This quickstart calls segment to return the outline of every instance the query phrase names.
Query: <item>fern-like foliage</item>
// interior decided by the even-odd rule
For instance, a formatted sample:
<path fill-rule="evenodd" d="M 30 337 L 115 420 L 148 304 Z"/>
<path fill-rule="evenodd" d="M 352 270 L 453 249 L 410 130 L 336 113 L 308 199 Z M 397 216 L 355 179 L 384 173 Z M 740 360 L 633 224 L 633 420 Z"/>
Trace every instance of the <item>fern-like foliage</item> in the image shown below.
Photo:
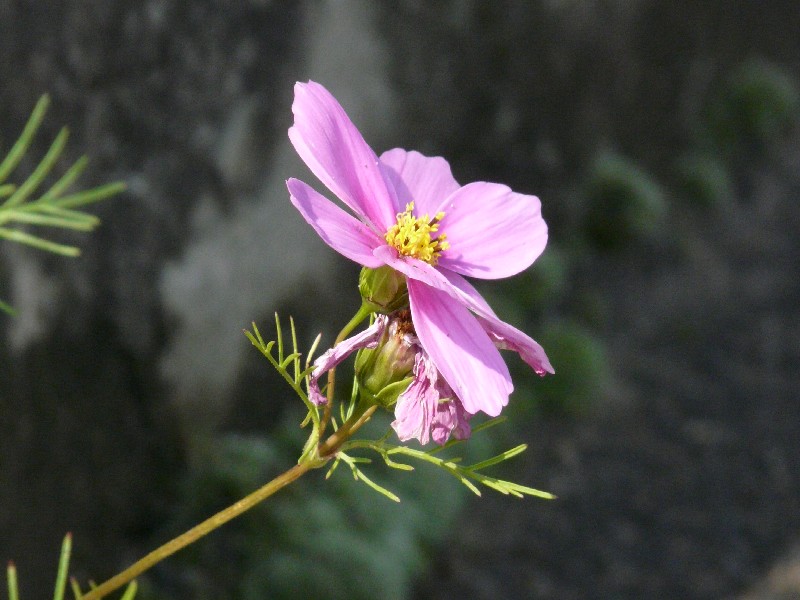
<path fill-rule="evenodd" d="M 88 164 L 88 157 L 82 156 L 62 175 L 46 189 L 42 190 L 43 184 L 55 167 L 65 148 L 69 133 L 66 127 L 62 128 L 39 163 L 28 177 L 18 184 L 9 181 L 28 150 L 43 120 L 49 105 L 49 97 L 45 94 L 37 103 L 20 136 L 0 163 L 0 239 L 16 242 L 61 255 L 73 257 L 80 255 L 80 249 L 76 246 L 55 242 L 40 234 L 30 232 L 29 227 L 45 227 L 67 229 L 79 231 L 92 231 L 99 223 L 99 218 L 81 209 L 85 206 L 120 193 L 126 186 L 120 182 L 106 184 L 87 190 L 69 192 L 71 188 Z M 13 313 L 13 308 L 0 300 L 0 310 Z"/>
<path fill-rule="evenodd" d="M 361 481 L 376 491 L 397 502 L 401 501 L 394 493 L 368 478 L 359 467 L 359 463 L 370 463 L 371 459 L 349 456 L 345 451 L 359 449 L 369 449 L 379 454 L 387 466 L 399 470 L 412 471 L 414 467 L 404 462 L 395 461 L 392 457 L 404 456 L 433 465 L 454 477 L 476 495 L 481 496 L 481 491 L 475 484 L 479 484 L 504 494 L 521 498 L 526 495 L 534 496 L 545 499 L 556 499 L 553 494 L 530 487 L 486 475 L 482 471 L 487 468 L 513 458 L 526 450 L 528 445 L 522 444 L 501 453 L 491 458 L 467 465 L 461 465 L 462 457 L 441 458 L 438 454 L 464 442 L 453 438 L 443 446 L 424 450 L 386 443 L 392 431 L 388 431 L 382 438 L 375 440 L 355 440 L 345 443 L 327 474 L 328 478 L 340 462 L 345 462 L 351 470 L 355 479 Z M 473 429 L 473 434 L 505 421 L 505 416 L 489 420 Z"/>
<path fill-rule="evenodd" d="M 414 466 L 396 459 L 402 456 L 435 466 L 455 478 L 476 495 L 481 496 L 480 485 L 514 497 L 534 496 L 545 499 L 555 499 L 553 494 L 520 484 L 486 475 L 484 470 L 514 457 L 525 451 L 528 445 L 522 444 L 488 459 L 467 465 L 461 464 L 464 457 L 454 456 L 443 458 L 453 447 L 463 444 L 464 440 L 452 439 L 442 446 L 425 449 L 412 448 L 405 445 L 388 443 L 394 430 L 390 429 L 379 439 L 357 439 L 346 441 L 336 454 L 326 475 L 327 480 L 342 463 L 346 464 L 354 478 L 395 502 L 401 499 L 393 492 L 376 482 L 363 471 L 361 466 L 373 462 L 369 458 L 351 455 L 352 450 L 371 450 L 377 453 L 388 467 L 405 471 L 414 471 Z M 319 343 L 318 335 L 304 361 L 298 347 L 294 321 L 290 319 L 291 352 L 286 352 L 280 321 L 276 313 L 276 341 L 265 342 L 254 322 L 252 331 L 244 332 L 253 345 L 263 354 L 303 402 L 308 412 L 301 426 L 312 424 L 312 431 L 301 455 L 300 463 L 313 451 L 314 447 L 321 441 L 318 436 L 321 408 L 312 403 L 303 385 L 313 370 L 311 361 Z M 331 422 L 334 430 L 350 418 L 358 402 L 358 382 L 354 381 L 350 400 L 339 404 L 340 422 L 333 418 Z M 498 417 L 487 421 L 473 428 L 472 435 L 506 421 L 506 417 Z"/>

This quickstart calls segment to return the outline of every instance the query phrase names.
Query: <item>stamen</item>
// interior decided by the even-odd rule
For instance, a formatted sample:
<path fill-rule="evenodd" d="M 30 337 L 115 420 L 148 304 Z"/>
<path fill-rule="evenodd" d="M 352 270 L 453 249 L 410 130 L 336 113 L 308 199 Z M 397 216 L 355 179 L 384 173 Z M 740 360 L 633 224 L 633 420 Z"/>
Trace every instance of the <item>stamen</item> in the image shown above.
<path fill-rule="evenodd" d="M 411 317 L 411 313 L 409 309 L 400 309 L 393 314 L 393 324 L 395 324 L 397 333 L 400 335 L 410 334 L 415 335 L 413 324 Z"/>
<path fill-rule="evenodd" d="M 413 217 L 414 202 L 406 205 L 405 211 L 397 214 L 397 221 L 384 236 L 387 242 L 398 250 L 401 255 L 410 256 L 435 266 L 441 252 L 449 248 L 449 244 L 444 233 L 434 236 L 439 231 L 439 224 L 444 216 L 444 212 L 439 212 L 432 219 L 426 214 L 420 217 Z"/>

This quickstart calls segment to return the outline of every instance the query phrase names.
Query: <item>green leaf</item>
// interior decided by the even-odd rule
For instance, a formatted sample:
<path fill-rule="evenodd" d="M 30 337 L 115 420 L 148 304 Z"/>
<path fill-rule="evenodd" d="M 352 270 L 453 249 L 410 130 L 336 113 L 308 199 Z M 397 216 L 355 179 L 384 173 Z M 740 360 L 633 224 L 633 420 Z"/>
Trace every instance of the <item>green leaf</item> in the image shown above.
<path fill-rule="evenodd" d="M 55 586 L 54 600 L 63 600 L 68 574 L 68 569 L 72 546 L 72 537 L 71 533 L 67 533 L 64 538 L 62 545 L 58 569 Z"/>
<path fill-rule="evenodd" d="M 100 220 L 94 215 L 72 209 L 64 208 L 50 204 L 32 204 L 27 207 L 28 210 L 35 213 L 42 213 L 76 221 L 84 222 L 95 226 L 99 224 Z"/>
<path fill-rule="evenodd" d="M 69 134 L 67 128 L 62 128 L 48 150 L 46 154 L 25 182 L 5 201 L 4 206 L 9 207 L 17 206 L 23 203 L 39 186 L 52 169 L 63 151 Z"/>
<path fill-rule="evenodd" d="M 0 183 L 3 183 L 19 163 L 30 145 L 43 119 L 49 105 L 49 96 L 45 95 L 39 99 L 20 136 L 6 157 L 0 165 Z"/>
<path fill-rule="evenodd" d="M 340 455 L 347 461 L 343 452 L 359 448 L 370 449 L 380 454 L 389 467 L 406 470 L 413 470 L 411 466 L 404 463 L 398 463 L 391 460 L 390 456 L 394 454 L 402 454 L 431 464 L 445 471 L 457 479 L 476 495 L 481 496 L 480 490 L 473 481 L 504 494 L 520 497 L 527 495 L 548 499 L 555 499 L 554 495 L 537 489 L 488 476 L 478 472 L 481 470 L 517 456 L 527 448 L 526 444 L 521 444 L 489 459 L 466 466 L 460 465 L 461 457 L 443 458 L 434 455 L 443 448 L 436 448 L 425 451 L 407 447 L 387 444 L 385 436 L 378 440 L 354 440 L 344 443 Z M 473 433 L 496 424 L 490 421 L 474 429 Z M 356 459 L 350 458 L 351 463 Z"/>
<path fill-rule="evenodd" d="M 522 444 L 514 448 L 506 451 L 494 457 L 471 465 L 464 468 L 474 471 L 478 471 L 511 458 L 525 451 L 527 448 L 527 444 Z"/>
<path fill-rule="evenodd" d="M 349 466 L 355 479 L 361 481 L 374 490 L 395 502 L 400 502 L 400 498 L 395 494 L 389 490 L 378 484 L 368 477 L 358 468 L 357 463 L 364 463 L 366 460 L 362 458 L 352 457 L 340 452 L 337 458 L 339 458 Z"/>
<path fill-rule="evenodd" d="M 133 600 L 137 591 L 137 584 L 135 580 L 129 584 L 120 600 Z"/>
<path fill-rule="evenodd" d="M 74 208 L 103 200 L 118 194 L 126 189 L 127 186 L 122 182 L 116 182 L 107 184 L 88 190 L 76 193 L 51 201 L 54 205 L 64 208 Z"/>
<path fill-rule="evenodd" d="M 75 577 L 70 578 L 70 583 L 73 594 L 75 600 L 83 600 L 83 595 L 80 589 L 80 587 Z"/>
<path fill-rule="evenodd" d="M 60 244 L 27 233 L 20 230 L 0 227 L 0 238 L 25 244 L 40 249 L 48 251 L 65 256 L 75 257 L 79 255 L 80 251 L 77 247 Z"/>
<path fill-rule="evenodd" d="M 90 231 L 99 223 L 99 219 L 93 216 L 80 213 L 62 213 L 61 215 L 47 214 L 42 214 L 38 212 L 27 212 L 16 210 L 8 210 L 2 215 L 5 221 L 15 221 L 21 223 L 42 226 L 59 227 L 82 231 Z"/>
<path fill-rule="evenodd" d="M 67 171 L 37 202 L 42 203 L 46 203 L 58 197 L 72 185 L 88 164 L 88 157 L 82 155 Z"/>
<path fill-rule="evenodd" d="M 14 316 L 17 314 L 17 310 L 12 306 L 6 303 L 0 299 L 0 311 L 2 311 L 12 316 Z"/>
<path fill-rule="evenodd" d="M 7 576 L 8 592 L 9 600 L 19 600 L 18 596 L 18 592 L 17 575 L 15 564 L 13 562 L 9 561 L 7 568 Z"/>
<path fill-rule="evenodd" d="M 245 335 L 286 381 L 306 406 L 308 413 L 303 422 L 303 427 L 311 420 L 315 429 L 319 427 L 320 419 L 318 409 L 309 399 L 301 384 L 314 368 L 310 367 L 301 370 L 300 366 L 302 353 L 298 351 L 294 322 L 290 318 L 293 350 L 288 356 L 284 356 L 282 333 L 280 320 L 277 312 L 275 316 L 276 328 L 276 340 L 265 343 L 263 338 L 255 323 L 251 323 L 253 333 L 244 329 Z M 277 345 L 277 357 L 273 356 L 273 351 Z M 291 365 L 293 373 L 288 372 Z M 319 340 L 314 340 L 315 347 Z"/>
<path fill-rule="evenodd" d="M 73 257 L 80 253 L 77 247 L 52 242 L 39 235 L 34 235 L 13 227 L 2 227 L 5 223 L 63 228 L 79 231 L 90 231 L 99 224 L 99 218 L 75 209 L 116 195 L 125 189 L 124 183 L 116 182 L 62 196 L 84 170 L 89 161 L 85 156 L 80 158 L 43 194 L 37 199 L 33 199 L 36 193 L 53 170 L 64 151 L 69 134 L 67 127 L 60 130 L 43 157 L 22 184 L 6 183 L 6 179 L 13 173 L 28 150 L 41 124 L 49 104 L 48 96 L 43 96 L 38 102 L 18 139 L 0 164 L 0 199 L 6 198 L 0 205 L 0 238 L 24 244 L 53 253 Z"/>

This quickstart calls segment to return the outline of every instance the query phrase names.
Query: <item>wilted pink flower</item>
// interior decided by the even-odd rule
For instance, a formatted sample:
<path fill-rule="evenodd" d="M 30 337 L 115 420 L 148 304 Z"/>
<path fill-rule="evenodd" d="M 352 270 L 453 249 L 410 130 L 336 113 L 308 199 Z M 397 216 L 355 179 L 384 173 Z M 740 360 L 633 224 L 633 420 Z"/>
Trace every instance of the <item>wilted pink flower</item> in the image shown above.
<path fill-rule="evenodd" d="M 469 421 L 470 415 L 465 411 L 460 401 L 440 375 L 430 358 L 425 352 L 420 352 L 416 357 L 414 368 L 414 379 L 405 392 L 399 396 L 395 408 L 395 420 L 392 424 L 400 440 L 405 441 L 416 437 L 422 445 L 427 444 L 430 438 L 442 446 L 448 440 L 451 434 L 457 439 L 467 439 L 471 432 Z"/>
<path fill-rule="evenodd" d="M 314 362 L 315 367 L 310 376 L 308 387 L 310 401 L 319 406 L 325 404 L 326 398 L 321 394 L 318 383 L 321 376 L 328 371 L 336 367 L 354 352 L 364 348 L 374 348 L 378 343 L 388 323 L 388 318 L 384 315 L 380 315 L 370 327 L 350 338 L 344 340 L 318 357 Z"/>
<path fill-rule="evenodd" d="M 546 246 L 547 234 L 538 197 L 515 193 L 502 184 L 478 182 L 460 186 L 453 177 L 448 163 L 441 157 L 427 157 L 413 151 L 393 149 L 377 157 L 335 99 L 321 84 L 296 83 L 293 110 L 295 121 L 288 134 L 301 158 L 326 187 L 357 215 L 353 217 L 303 182 L 291 178 L 287 183 L 293 204 L 329 246 L 368 269 L 387 265 L 406 276 L 413 325 L 429 365 L 419 365 L 417 375 L 435 368 L 436 380 L 429 385 L 450 388 L 468 415 L 481 411 L 496 417 L 507 403 L 513 387 L 509 372 L 496 347 L 514 350 L 540 375 L 554 372 L 543 349 L 531 338 L 500 319 L 463 275 L 485 279 L 510 277 L 530 266 Z M 457 412 L 433 417 L 431 422 L 462 422 Z M 405 417 L 397 416 L 402 430 L 416 412 L 398 408 Z"/>

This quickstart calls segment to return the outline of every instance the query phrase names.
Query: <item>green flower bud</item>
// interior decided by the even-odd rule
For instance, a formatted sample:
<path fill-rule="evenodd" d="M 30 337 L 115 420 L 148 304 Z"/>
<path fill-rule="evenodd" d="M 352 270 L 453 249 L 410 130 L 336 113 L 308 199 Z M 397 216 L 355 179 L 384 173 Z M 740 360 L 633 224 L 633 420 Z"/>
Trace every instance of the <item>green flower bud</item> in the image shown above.
<path fill-rule="evenodd" d="M 409 337 L 410 321 L 400 318 L 391 321 L 375 349 L 363 349 L 358 352 L 355 364 L 355 373 L 362 395 L 372 402 L 388 407 L 394 404 L 401 393 L 406 390 L 413 379 L 413 369 L 416 355 L 420 351 L 416 342 Z"/>
<path fill-rule="evenodd" d="M 359 290 L 365 304 L 375 313 L 388 314 L 408 306 L 408 295 L 405 277 L 400 273 L 388 266 L 383 266 L 376 269 L 362 268 L 359 279 Z"/>

